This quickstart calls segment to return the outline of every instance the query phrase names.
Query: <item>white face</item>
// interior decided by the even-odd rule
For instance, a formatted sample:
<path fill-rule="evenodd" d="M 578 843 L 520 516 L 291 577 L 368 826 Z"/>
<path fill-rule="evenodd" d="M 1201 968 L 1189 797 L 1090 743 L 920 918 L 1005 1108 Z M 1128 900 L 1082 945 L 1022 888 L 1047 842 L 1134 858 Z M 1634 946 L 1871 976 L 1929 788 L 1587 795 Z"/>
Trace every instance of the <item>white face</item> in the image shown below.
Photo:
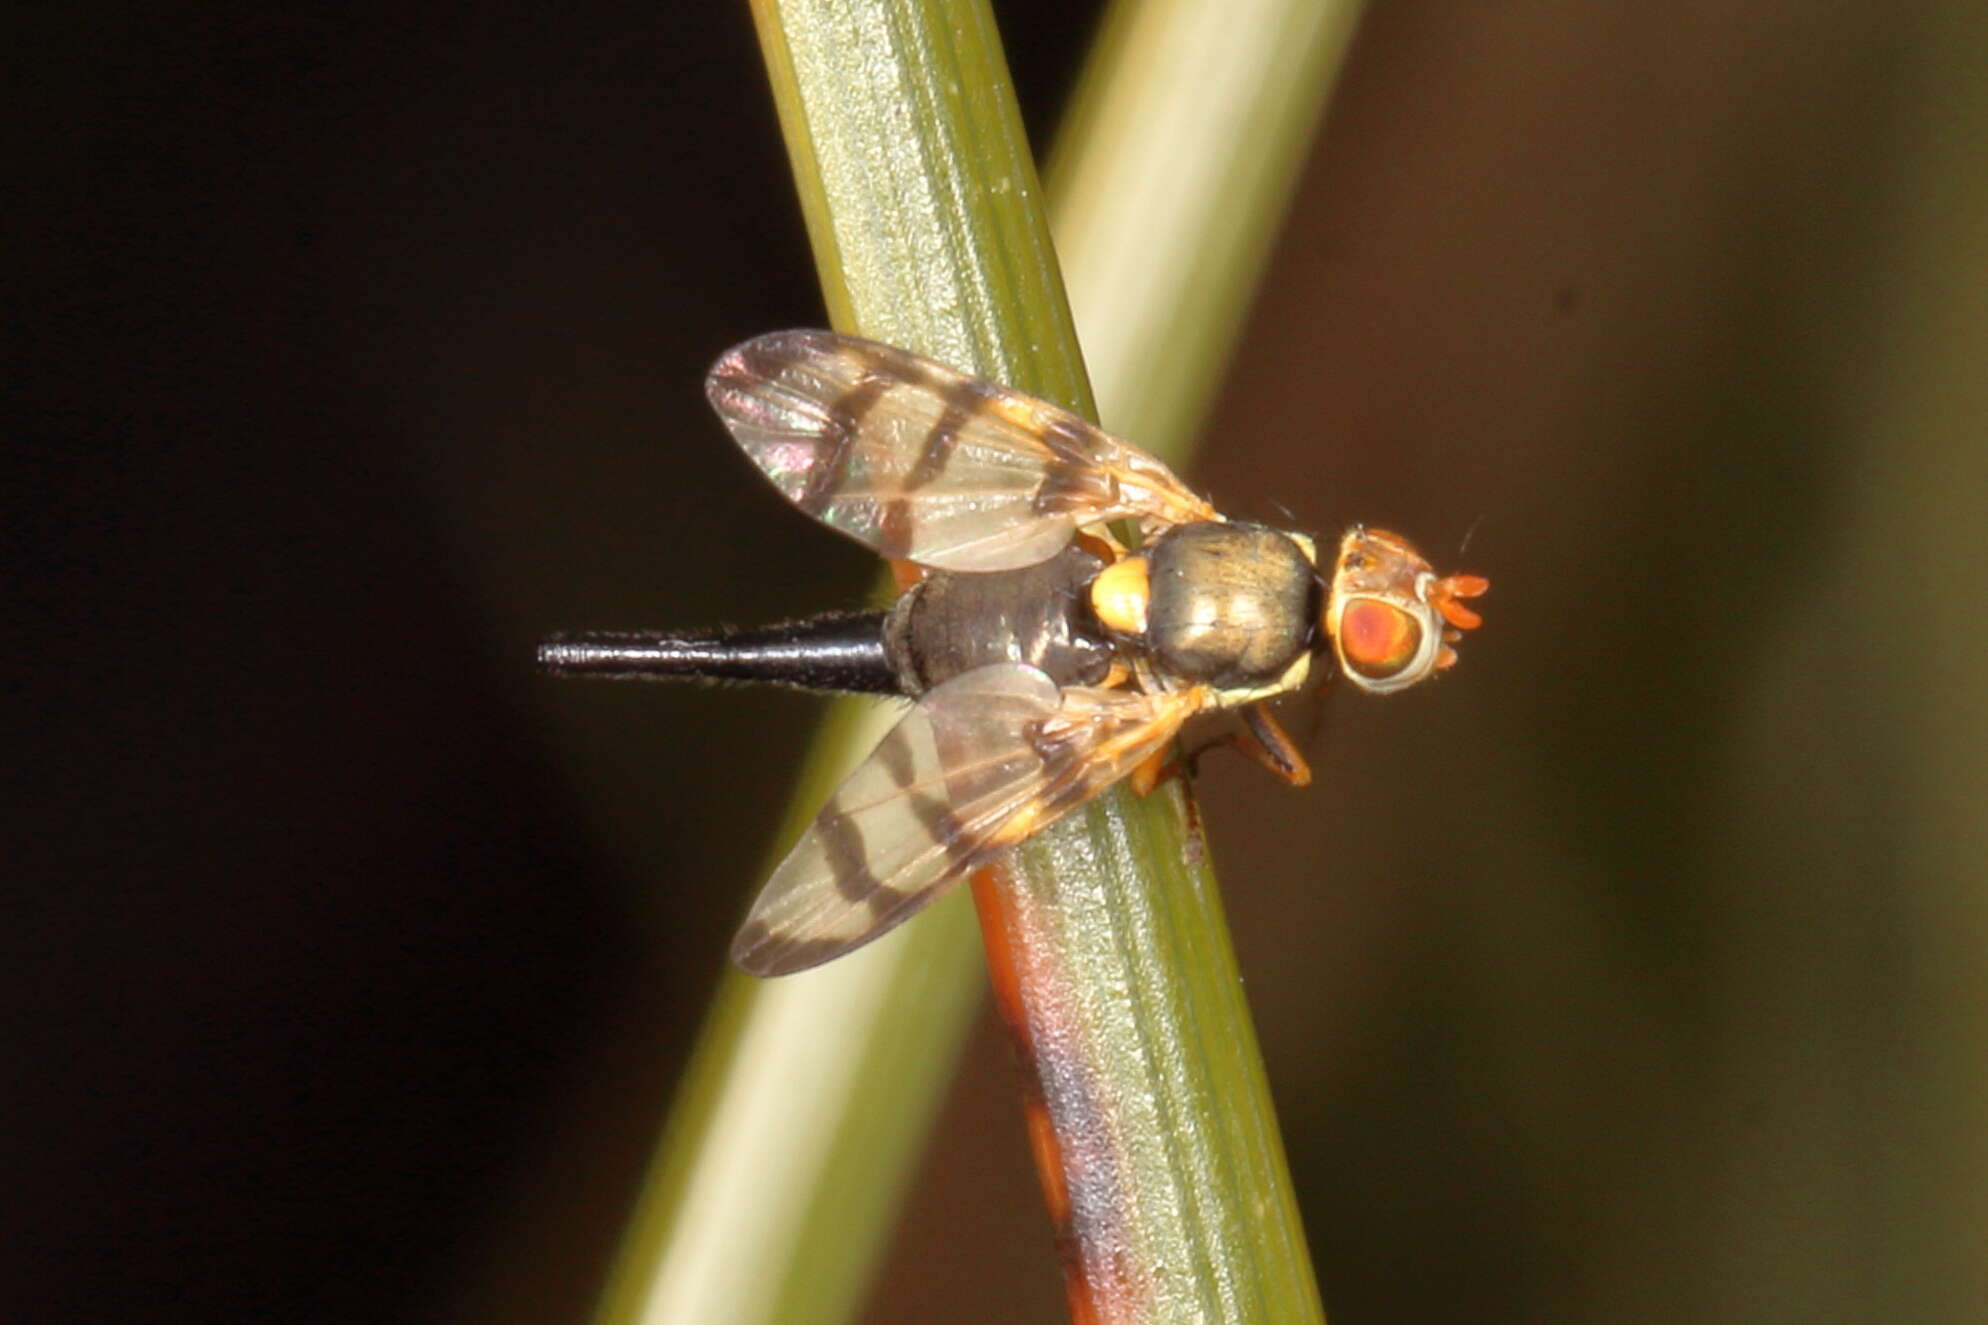
<path fill-rule="evenodd" d="M 1343 537 L 1322 622 L 1346 678 L 1372 693 L 1388 693 L 1410 687 L 1455 664 L 1456 655 L 1451 646 L 1482 619 L 1457 600 L 1481 595 L 1489 586 L 1481 577 L 1461 575 L 1439 578 L 1406 540 L 1386 531 L 1356 526 Z"/>

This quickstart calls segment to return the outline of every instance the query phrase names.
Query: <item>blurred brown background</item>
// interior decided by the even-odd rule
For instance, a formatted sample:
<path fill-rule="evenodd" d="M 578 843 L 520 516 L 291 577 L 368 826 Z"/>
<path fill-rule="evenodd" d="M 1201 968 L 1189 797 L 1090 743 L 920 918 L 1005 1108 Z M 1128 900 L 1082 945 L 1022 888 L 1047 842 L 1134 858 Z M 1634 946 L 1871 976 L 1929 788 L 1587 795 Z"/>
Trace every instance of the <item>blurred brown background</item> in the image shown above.
<path fill-rule="evenodd" d="M 874 566 L 789 512 L 731 454 L 697 389 L 708 359 L 746 334 L 821 318 L 744 7 L 110 6 L 19 7 L 7 20 L 31 114 L 14 124 L 7 421 L 21 507 L 9 520 L 15 789 L 5 916 L 0 1301 L 10 1319 L 571 1321 L 583 1314 L 815 711 L 791 695 L 549 686 L 529 671 L 532 640 L 554 627 L 752 620 L 859 601 Z M 1988 1310 L 1983 801 L 1988 748 L 1979 582 L 1988 564 L 1988 281 L 1988 21 L 1969 3 L 1381 4 L 1369 18 L 1194 476 L 1231 512 L 1332 530 L 1356 518 L 1391 525 L 1495 584 L 1455 677 L 1401 699 L 1333 704 L 1308 793 L 1285 793 L 1239 762 L 1213 761 L 1201 790 L 1329 1309 L 1335 1321 L 1981 1320 Z M 1001 1036 L 979 1034 L 871 1311 L 875 1321 L 1057 1321 L 1062 1307 Z M 997 5 L 1037 141 L 1052 128 L 1096 9 L 1008 0 Z"/>

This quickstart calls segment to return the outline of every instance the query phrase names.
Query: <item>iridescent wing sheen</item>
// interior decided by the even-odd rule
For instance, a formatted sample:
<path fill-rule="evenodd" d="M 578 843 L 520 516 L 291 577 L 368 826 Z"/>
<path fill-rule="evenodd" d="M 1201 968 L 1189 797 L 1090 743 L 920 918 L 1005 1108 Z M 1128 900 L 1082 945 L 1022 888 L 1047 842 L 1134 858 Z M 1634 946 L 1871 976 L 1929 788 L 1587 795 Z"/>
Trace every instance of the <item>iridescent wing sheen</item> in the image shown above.
<path fill-rule="evenodd" d="M 1127 517 L 1155 526 L 1221 518 L 1157 460 L 1061 408 L 897 348 L 823 331 L 799 330 L 766 334 L 735 347 L 717 361 L 707 379 L 708 398 L 744 451 L 790 501 L 818 520 L 883 554 L 944 570 L 980 572 L 1012 569 L 1041 562 L 1065 545 L 1079 526 Z"/>
<path fill-rule="evenodd" d="M 1122 689 L 1059 688 L 1042 672 L 1017 662 L 980 668 L 943 683 L 926 693 L 839 788 L 763 889 L 731 949 L 734 962 L 753 975 L 770 976 L 802 970 L 846 953 L 895 927 L 976 867 L 1099 794 L 1168 742 L 1208 698 L 1202 688 L 1147 694 Z"/>

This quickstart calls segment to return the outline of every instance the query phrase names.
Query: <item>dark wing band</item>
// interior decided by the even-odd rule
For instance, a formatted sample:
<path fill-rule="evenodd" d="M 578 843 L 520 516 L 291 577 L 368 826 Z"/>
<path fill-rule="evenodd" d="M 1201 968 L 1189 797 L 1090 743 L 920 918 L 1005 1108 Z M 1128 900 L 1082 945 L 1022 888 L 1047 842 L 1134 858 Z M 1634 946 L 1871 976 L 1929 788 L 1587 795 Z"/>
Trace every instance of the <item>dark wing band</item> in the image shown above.
<path fill-rule="evenodd" d="M 846 953 L 896 926 L 977 866 L 1096 796 L 1165 744 L 1206 700 L 1202 689 L 1150 695 L 1121 690 L 1076 688 L 1060 691 L 1042 672 L 1018 663 L 969 671 L 928 691 L 839 788 L 763 889 L 732 948 L 734 962 L 755 975 L 777 975 L 802 970 Z"/>
<path fill-rule="evenodd" d="M 1168 525 L 1220 517 L 1157 460 L 1056 406 L 899 349 L 822 330 L 773 332 L 737 346 L 719 359 L 707 378 L 707 396 L 743 450 L 791 502 L 823 523 L 888 556 L 947 570 L 985 572 L 1036 564 L 1057 552 L 1081 525 L 1129 517 Z"/>

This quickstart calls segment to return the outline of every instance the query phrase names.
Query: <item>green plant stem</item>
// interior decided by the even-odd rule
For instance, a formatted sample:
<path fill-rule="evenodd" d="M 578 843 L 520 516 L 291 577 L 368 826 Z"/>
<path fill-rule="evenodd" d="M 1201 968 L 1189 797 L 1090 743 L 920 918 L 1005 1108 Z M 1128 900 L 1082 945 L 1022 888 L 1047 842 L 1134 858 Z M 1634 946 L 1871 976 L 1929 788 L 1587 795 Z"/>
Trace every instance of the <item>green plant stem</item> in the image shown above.
<path fill-rule="evenodd" d="M 978 976 L 970 911 L 951 898 L 902 931 L 820 971 L 769 983 L 732 976 L 723 987 L 598 1315 L 599 1320 L 836 1321 L 853 1312 L 963 1035 Z M 1086 412 L 1090 404 L 1005 71 L 986 4 L 904 0 L 759 0 L 754 7 L 832 322 L 839 328 L 911 347 Z M 1259 49 L 1264 68 L 1227 67 L 1222 78 L 1172 92 L 1251 102 L 1262 116 L 1257 144 L 1184 143 L 1229 158 L 1272 146 L 1273 167 L 1240 175 L 1198 168 L 1184 153 L 1173 164 L 1222 198 L 1194 200 L 1200 220 L 1170 228 L 1188 247 L 1152 255 L 1162 289 L 1139 304 L 1173 346 L 1166 370 L 1200 384 L 1168 406 L 1182 419 L 1203 411 L 1236 319 L 1177 320 L 1210 298 L 1192 252 L 1216 252 L 1234 309 L 1247 297 L 1321 99 L 1336 46 L 1319 36 L 1318 4 L 1278 0 L 1255 22 L 1286 22 L 1299 39 Z M 1113 971 L 1075 953 L 1067 968 L 1100 983 L 1158 979 L 1151 962 L 1189 961 L 1149 1006 L 1173 1024 L 1156 1028 L 1145 1013 L 1122 1023 L 1133 1036 L 1216 1034 L 1241 1060 L 1221 1086 L 1255 1093 L 1248 1126 L 1260 1130 L 1269 1110 L 1211 884 L 1194 873 L 1186 932 Z M 1183 843 L 1174 795 L 1131 807 L 1118 797 L 1039 841 L 1030 859 L 1106 860 L 1106 882 L 1152 894 L 1182 889 L 1180 873 L 1125 870 L 1116 855 L 1127 848 L 1178 860 Z M 1310 1283 L 1273 1129 L 1246 1148 L 1251 1160 L 1244 1225 L 1273 1216 L 1273 1243 L 1306 1290 Z M 875 723 L 839 709 L 811 760 L 784 836 L 790 839 L 856 754 L 876 738 Z M 1143 72 L 1123 53 L 1094 62 L 1085 84 L 1087 105 Z M 1221 1294 L 1222 1302 L 1299 1301 L 1298 1321 L 1316 1315 L 1316 1292 Z M 1140 337 L 1118 337 L 1103 356 L 1116 380 L 1129 380 Z M 1182 1170 L 1183 1156 L 1133 1155 L 1133 1169 Z M 1123 1045 L 1114 1060 L 1133 1063 L 1159 1046 L 1151 1040 Z M 1235 1277 L 1219 1249 L 1193 1272 Z M 1095 166 L 1065 169 L 1073 197 Z M 1153 420 L 1153 431 L 1184 435 L 1192 424 Z M 1147 185 L 1156 209 L 1183 200 Z M 1099 306 L 1110 303 L 1109 284 L 1090 283 Z"/>

